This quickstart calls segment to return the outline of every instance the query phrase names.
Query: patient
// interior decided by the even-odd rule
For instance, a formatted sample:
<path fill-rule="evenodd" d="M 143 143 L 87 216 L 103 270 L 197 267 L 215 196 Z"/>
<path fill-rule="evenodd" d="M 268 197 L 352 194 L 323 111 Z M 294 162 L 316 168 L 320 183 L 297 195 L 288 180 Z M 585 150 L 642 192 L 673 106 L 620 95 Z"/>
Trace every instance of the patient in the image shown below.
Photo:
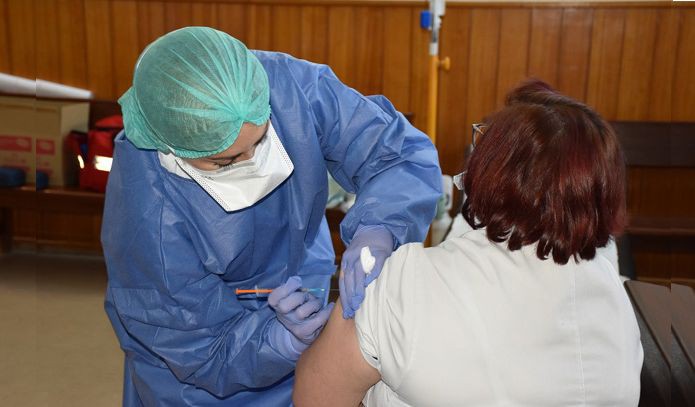
<path fill-rule="evenodd" d="M 462 212 L 471 229 L 431 249 L 415 243 L 401 247 L 388 260 L 378 280 L 367 288 L 367 298 L 353 320 L 343 320 L 339 301 L 323 334 L 302 356 L 297 366 L 294 401 L 297 406 L 356 406 L 362 401 L 366 406 L 637 406 L 643 355 L 636 318 L 613 265 L 598 250 L 623 229 L 625 214 L 624 158 L 613 130 L 590 108 L 556 92 L 543 82 L 530 80 L 509 94 L 504 108 L 475 128 L 474 149 L 460 186 L 467 196 Z"/>

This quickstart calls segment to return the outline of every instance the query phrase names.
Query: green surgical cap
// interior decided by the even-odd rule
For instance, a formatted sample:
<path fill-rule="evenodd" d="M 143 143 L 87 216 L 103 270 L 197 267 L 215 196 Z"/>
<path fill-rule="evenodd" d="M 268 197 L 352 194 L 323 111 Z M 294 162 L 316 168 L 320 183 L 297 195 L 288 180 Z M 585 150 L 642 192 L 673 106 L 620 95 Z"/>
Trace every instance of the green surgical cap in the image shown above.
<path fill-rule="evenodd" d="M 126 136 L 136 147 L 144 149 L 155 149 L 184 158 L 198 158 L 213 155 L 226 150 L 234 143 L 244 122 L 261 125 L 269 119 L 270 113 L 268 77 L 259 60 L 242 43 L 224 32 L 205 27 L 187 27 L 166 34 L 149 45 L 140 56 L 135 67 L 133 85 L 119 100 L 123 113 Z"/>

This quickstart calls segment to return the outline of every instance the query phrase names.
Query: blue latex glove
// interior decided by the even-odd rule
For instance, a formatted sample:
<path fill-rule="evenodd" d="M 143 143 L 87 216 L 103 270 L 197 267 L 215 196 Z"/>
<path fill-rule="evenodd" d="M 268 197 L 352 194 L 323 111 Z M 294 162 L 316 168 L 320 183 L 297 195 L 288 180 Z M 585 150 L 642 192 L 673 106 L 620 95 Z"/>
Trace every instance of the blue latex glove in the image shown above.
<path fill-rule="evenodd" d="M 287 282 L 272 291 L 268 298 L 268 304 L 275 310 L 278 320 L 291 334 L 289 339 L 293 349 L 300 353 L 314 341 L 325 325 L 335 304 L 330 303 L 324 307 L 323 301 L 309 293 L 297 291 L 302 285 L 301 277 L 294 276 L 289 278 Z"/>
<path fill-rule="evenodd" d="M 287 359 L 293 361 L 297 361 L 303 352 L 309 346 L 298 341 L 290 331 L 276 319 L 272 321 L 268 330 L 268 341 L 271 347 Z"/>
<path fill-rule="evenodd" d="M 380 225 L 374 226 L 359 226 L 350 244 L 343 255 L 341 263 L 341 270 L 339 282 L 340 297 L 343 308 L 343 315 L 344 319 L 352 318 L 364 299 L 365 295 L 365 287 L 377 278 L 386 260 L 394 250 L 394 239 L 392 234 L 384 227 Z M 362 267 L 360 257 L 362 248 L 368 246 L 376 263 L 370 273 L 366 274 Z"/>

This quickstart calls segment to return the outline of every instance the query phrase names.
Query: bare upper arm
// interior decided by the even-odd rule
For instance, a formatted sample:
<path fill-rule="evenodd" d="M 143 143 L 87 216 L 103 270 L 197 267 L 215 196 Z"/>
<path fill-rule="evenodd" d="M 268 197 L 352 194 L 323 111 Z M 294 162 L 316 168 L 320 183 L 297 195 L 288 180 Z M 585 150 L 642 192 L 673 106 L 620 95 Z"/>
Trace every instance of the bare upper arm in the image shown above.
<path fill-rule="evenodd" d="M 297 364 L 293 400 L 294 404 L 299 407 L 310 406 L 358 406 L 368 389 L 381 379 L 379 372 L 365 361 L 359 347 L 354 320 L 343 320 L 341 302 L 337 301 L 326 327 L 314 343 L 302 355 Z"/>

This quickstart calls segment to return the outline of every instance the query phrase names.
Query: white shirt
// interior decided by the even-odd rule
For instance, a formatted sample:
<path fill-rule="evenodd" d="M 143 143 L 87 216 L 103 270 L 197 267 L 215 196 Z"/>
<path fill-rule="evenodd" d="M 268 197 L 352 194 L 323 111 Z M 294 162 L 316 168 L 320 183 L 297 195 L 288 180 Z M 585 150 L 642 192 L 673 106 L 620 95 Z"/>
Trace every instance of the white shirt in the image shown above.
<path fill-rule="evenodd" d="M 382 381 L 369 390 L 363 402 L 367 406 L 637 406 L 640 392 L 640 373 L 643 357 L 638 326 L 629 300 L 611 263 L 600 253 L 593 261 L 570 262 L 561 266 L 550 260 L 542 261 L 536 257 L 534 244 L 513 252 L 506 249 L 506 243 L 496 244 L 488 241 L 484 230 L 473 230 L 447 240 L 437 247 L 425 249 L 421 244 L 409 244 L 398 249 L 387 262 L 379 278 L 367 288 L 366 298 L 355 318 L 359 343 L 365 359 L 381 373 Z"/>
<path fill-rule="evenodd" d="M 619 273 L 619 256 L 615 239 L 611 238 L 606 246 L 596 250 L 600 253 L 610 262 L 614 269 L 614 271 Z M 448 237 L 449 236 L 459 236 L 469 231 L 473 230 L 461 214 L 457 214 L 452 221 Z M 627 278 L 621 276 L 621 281 L 627 280 Z"/>

